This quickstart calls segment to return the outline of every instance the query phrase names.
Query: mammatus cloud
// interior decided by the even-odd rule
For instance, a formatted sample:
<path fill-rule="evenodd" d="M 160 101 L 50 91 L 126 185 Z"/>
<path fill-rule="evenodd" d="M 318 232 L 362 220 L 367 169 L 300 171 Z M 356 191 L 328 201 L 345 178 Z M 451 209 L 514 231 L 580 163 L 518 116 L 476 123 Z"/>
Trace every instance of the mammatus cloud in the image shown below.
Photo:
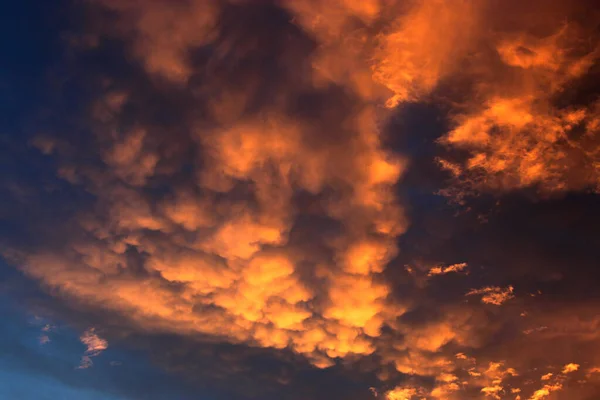
<path fill-rule="evenodd" d="M 133 105 L 137 94 L 114 88 L 92 107 L 99 141 L 105 144 L 98 154 L 104 169 L 92 171 L 62 167 L 63 178 L 86 183 L 86 189 L 96 196 L 103 216 L 94 213 L 80 216 L 78 222 L 91 239 L 68 244 L 71 254 L 37 254 L 27 256 L 25 271 L 70 296 L 125 313 L 149 329 L 164 329 L 193 334 L 224 335 L 226 340 L 276 348 L 290 347 L 320 366 L 330 366 L 335 358 L 353 354 L 372 354 L 375 350 L 373 340 L 384 321 L 399 312 L 387 302 L 389 287 L 378 275 L 397 252 L 395 240 L 406 228 L 402 207 L 391 189 L 403 174 L 404 160 L 381 146 L 380 125 L 386 116 L 360 96 L 348 96 L 351 108 L 333 103 L 315 112 L 332 113 L 331 117 L 303 118 L 288 110 L 304 92 L 330 101 L 327 91 L 310 83 L 312 69 L 295 71 L 299 87 L 272 87 L 279 101 L 256 112 L 245 111 L 253 94 L 250 84 L 261 76 L 250 74 L 240 88 L 219 76 L 220 62 L 233 65 L 232 75 L 250 73 L 240 69 L 247 51 L 256 51 L 262 36 L 234 45 L 238 32 L 205 24 L 206 33 L 183 29 L 178 19 L 197 12 L 210 19 L 196 2 L 176 6 L 165 3 L 99 2 L 100 6 L 115 11 L 125 30 L 107 32 L 130 40 L 134 57 L 139 58 L 151 79 L 169 79 L 181 84 L 195 72 L 187 54 L 210 38 L 214 51 L 210 62 L 216 70 L 202 72 L 215 75 L 193 90 L 215 92 L 209 99 L 196 99 L 207 111 L 206 121 L 193 120 L 186 135 L 198 158 L 192 181 L 174 186 L 156 203 L 146 195 L 154 180 L 173 176 L 178 171 L 161 171 L 161 163 L 169 162 L 156 146 L 160 133 L 140 122 L 128 130 L 121 125 L 129 103 Z M 291 235 L 302 215 L 295 195 L 304 191 L 318 207 L 309 212 L 340 226 L 338 231 L 313 243 L 295 243 Z M 124 275 L 128 251 L 144 255 L 148 275 L 142 278 Z M 255 11 L 254 5 L 214 4 L 222 18 L 238 18 L 236 6 Z M 165 42 L 164 35 L 175 30 L 178 44 Z M 320 249 L 305 250 L 315 243 Z M 287 29 L 299 34 L 291 24 Z M 289 57 L 297 57 L 291 47 Z M 332 142 L 327 134 L 338 137 Z"/>
<path fill-rule="evenodd" d="M 75 146 L 65 137 L 40 136 L 30 143 L 56 160 L 58 177 L 93 200 L 72 215 L 68 234 L 52 245 L 5 249 L 5 256 L 54 294 L 84 309 L 101 310 L 120 316 L 140 332 L 173 334 L 195 339 L 292 352 L 318 368 L 365 363 L 381 384 L 372 391 L 387 400 L 491 398 L 542 399 L 563 389 L 580 366 L 572 363 L 572 351 L 540 356 L 535 352 L 555 339 L 587 344 L 598 337 L 583 320 L 564 327 L 554 314 L 515 294 L 509 279 L 488 282 L 505 272 L 485 268 L 481 274 L 467 256 L 461 264 L 423 263 L 429 267 L 405 272 L 394 263 L 403 251 L 398 245 L 409 228 L 409 207 L 398 193 L 412 161 L 409 149 L 390 149 L 387 129 L 397 110 L 413 102 L 432 102 L 448 110 L 449 131 L 440 133 L 439 146 L 458 153 L 438 160 L 453 178 L 442 192 L 463 202 L 468 195 L 491 191 L 499 195 L 534 185 L 549 193 L 598 188 L 598 102 L 561 106 L 559 100 L 593 68 L 599 53 L 595 42 L 582 40 L 591 30 L 578 21 L 564 23 L 546 15 L 539 33 L 530 28 L 530 20 L 511 19 L 497 2 L 481 5 L 466 1 L 283 1 L 277 2 L 96 0 L 89 6 L 94 22 L 86 52 L 101 54 L 118 42 L 116 58 L 126 60 L 126 79 L 110 68 L 102 70 L 84 120 L 91 144 Z M 87 347 L 80 368 L 86 368 L 109 344 L 91 329 L 80 337 Z M 546 358 L 551 372 L 527 363 Z M 520 15 L 520 4 L 510 3 L 510 15 Z M 421 132 L 400 132 L 418 139 Z"/>

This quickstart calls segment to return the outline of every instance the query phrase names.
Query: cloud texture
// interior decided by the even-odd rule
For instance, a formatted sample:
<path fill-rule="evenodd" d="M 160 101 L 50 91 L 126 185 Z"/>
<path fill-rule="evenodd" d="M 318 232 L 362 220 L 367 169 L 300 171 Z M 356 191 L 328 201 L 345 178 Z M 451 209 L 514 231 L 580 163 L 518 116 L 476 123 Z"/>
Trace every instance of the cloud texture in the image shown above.
<path fill-rule="evenodd" d="M 343 365 L 346 377 L 363 374 L 377 377 L 358 398 L 412 399 L 591 399 L 598 390 L 591 371 L 599 365 L 597 297 L 584 289 L 578 297 L 567 293 L 579 283 L 565 275 L 586 276 L 589 251 L 598 240 L 598 232 L 586 236 L 581 265 L 567 269 L 558 257 L 544 265 L 545 237 L 565 223 L 574 235 L 585 235 L 597 213 L 587 223 L 580 216 L 541 211 L 540 220 L 559 219 L 547 232 L 530 232 L 531 248 L 520 249 L 519 227 L 505 222 L 531 218 L 531 226 L 539 226 L 532 213 L 517 217 L 534 202 L 551 202 L 569 193 L 587 193 L 592 208 L 600 187 L 600 102 L 587 88 L 599 69 L 598 13 L 584 13 L 586 2 L 446 1 L 436 0 L 390 1 L 94 0 L 84 6 L 89 29 L 75 33 L 68 46 L 88 97 L 70 132 L 37 133 L 29 145 L 53 160 L 59 180 L 87 199 L 62 221 L 59 238 L 32 222 L 36 243 L 2 242 L 4 256 L 53 295 L 79 309 L 100 311 L 113 315 L 139 334 L 179 336 L 200 343 L 219 343 L 291 354 L 317 370 Z M 393 146 L 396 136 L 419 142 L 425 127 L 393 128 L 407 106 L 428 103 L 443 113 L 446 127 L 427 143 L 432 152 L 422 156 L 411 146 Z M 410 178 L 420 167 L 418 157 L 427 157 L 434 170 L 430 204 L 410 193 Z M 80 338 L 88 347 L 81 368 L 109 344 L 90 329 Z M 534 193 L 511 208 L 510 197 L 525 189 Z M 450 198 L 451 207 L 436 194 Z M 568 256 L 570 248 L 555 251 Z"/>

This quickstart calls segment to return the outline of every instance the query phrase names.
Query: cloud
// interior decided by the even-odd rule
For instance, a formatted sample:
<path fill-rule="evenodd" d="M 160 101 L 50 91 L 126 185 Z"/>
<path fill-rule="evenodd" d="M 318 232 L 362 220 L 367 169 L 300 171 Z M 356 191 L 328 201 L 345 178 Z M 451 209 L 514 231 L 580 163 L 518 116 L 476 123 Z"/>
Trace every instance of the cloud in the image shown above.
<path fill-rule="evenodd" d="M 456 263 L 458 264 L 454 264 L 444 267 L 445 266 L 440 266 L 432 267 L 429 271 L 427 276 L 441 275 L 453 272 L 460 272 L 467 268 L 467 263 Z"/>
<path fill-rule="evenodd" d="M 548 374 L 543 375 L 541 378 L 542 381 L 546 380 L 550 380 L 551 379 L 553 375 L 552 373 L 548 373 Z"/>
<path fill-rule="evenodd" d="M 119 17 L 116 25 L 111 28 L 113 35 L 126 35 L 133 38 L 133 51 L 135 56 L 141 59 L 148 71 L 152 73 L 178 83 L 185 83 L 192 73 L 192 67 L 189 60 L 189 52 L 192 47 L 210 43 L 216 19 L 217 8 L 215 2 L 205 1 L 191 1 L 178 4 L 171 4 L 158 0 L 147 2 L 136 0 L 117 1 L 109 0 L 99 0 L 95 2 L 110 10 L 117 12 Z"/>
<path fill-rule="evenodd" d="M 50 342 L 51 341 L 49 337 L 46 335 L 40 335 L 39 337 L 39 341 L 40 345 L 44 345 Z"/>
<path fill-rule="evenodd" d="M 562 389 L 562 385 L 560 384 L 556 384 L 552 385 L 544 385 L 544 387 L 535 391 L 533 395 L 530 398 L 530 400 L 539 400 L 547 398 L 553 392 L 558 391 Z"/>
<path fill-rule="evenodd" d="M 480 23 L 478 6 L 470 2 L 462 1 L 452 4 L 442 1 L 415 1 L 408 12 L 393 22 L 389 28 L 377 37 L 378 45 L 375 52 L 373 70 L 375 80 L 388 88 L 394 94 L 386 101 L 386 106 L 394 107 L 403 102 L 419 100 L 432 92 L 442 79 L 453 73 L 459 66 L 458 59 L 466 55 L 472 45 L 471 40 Z M 432 20 L 437 21 L 436 25 L 430 25 Z"/>
<path fill-rule="evenodd" d="M 85 369 L 91 367 L 93 364 L 92 357 L 95 357 L 99 355 L 108 348 L 108 342 L 98 336 L 95 332 L 95 328 L 89 328 L 81 335 L 80 339 L 83 344 L 87 346 L 87 348 L 83 356 L 82 356 L 80 365 L 76 368 L 81 369 Z"/>
<path fill-rule="evenodd" d="M 70 155 L 57 152 L 63 163 L 59 175 L 72 183 L 78 183 L 96 198 L 94 209 L 74 217 L 82 236 L 64 243 L 68 251 L 42 251 L 24 255 L 23 271 L 67 297 L 92 307 L 98 306 L 127 315 L 144 329 L 190 334 L 204 334 L 233 342 L 278 349 L 291 348 L 321 366 L 332 366 L 336 358 L 375 352 L 373 342 L 386 318 L 394 318 L 387 301 L 389 287 L 379 275 L 397 252 L 395 240 L 406 228 L 402 206 L 392 190 L 406 168 L 402 157 L 383 148 L 379 119 L 387 117 L 361 96 L 343 95 L 339 104 L 333 94 L 309 81 L 311 71 L 296 66 L 289 71 L 282 67 L 281 74 L 291 74 L 298 82 L 288 88 L 282 75 L 270 90 L 281 100 L 253 111 L 247 110 L 263 70 L 245 69 L 261 46 L 277 46 L 269 32 L 261 32 L 257 24 L 248 26 L 251 34 L 234 26 L 215 23 L 214 17 L 240 19 L 244 9 L 262 18 L 272 13 L 292 36 L 300 33 L 282 19 L 289 17 L 274 7 L 194 2 L 173 6 L 160 1 L 149 3 L 100 1 L 94 5 L 111 11 L 118 22 L 106 31 L 98 32 L 100 49 L 105 38 L 120 37 L 150 80 L 168 79 L 176 91 L 201 71 L 213 77 L 199 84 L 194 101 L 207 110 L 204 121 L 190 116 L 183 137 L 194 159 L 190 179 L 173 186 L 157 198 L 148 192 L 158 181 L 170 182 L 180 172 L 166 165 L 171 162 L 168 148 L 176 147 L 151 120 L 144 107 L 147 99 L 138 97 L 128 82 L 109 85 L 91 107 L 95 138 L 88 158 L 97 160 L 95 167 L 67 166 Z M 311 243 L 295 243 L 291 238 L 301 211 L 295 195 L 302 191 L 319 205 L 318 214 L 341 228 L 324 242 L 310 226 Z M 324 102 L 324 108 L 304 111 L 315 114 L 313 118 L 293 109 L 306 93 Z M 195 66 L 192 52 L 211 43 L 210 63 Z M 194 15 L 206 18 L 206 31 L 199 32 L 182 20 L 198 22 Z M 299 57 L 291 46 L 276 61 Z M 330 141 L 325 134 L 333 126 L 339 140 Z M 232 70 L 223 77 L 220 64 L 230 64 Z M 323 248 L 307 255 L 302 247 Z M 264 57 L 273 57 L 274 47 Z M 139 270 L 133 270 L 134 258 Z"/>
<path fill-rule="evenodd" d="M 417 395 L 417 389 L 413 388 L 402 388 L 398 387 L 386 393 L 385 396 L 386 400 L 410 400 Z"/>
<path fill-rule="evenodd" d="M 1 242 L 2 255 L 69 307 L 105 316 L 89 324 L 118 336 L 169 337 L 170 352 L 156 356 L 165 367 L 211 380 L 253 375 L 253 357 L 284 368 L 260 378 L 291 386 L 306 375 L 344 377 L 361 385 L 387 399 L 544 398 L 560 390 L 569 395 L 567 367 L 595 361 L 590 343 L 597 338 L 598 318 L 592 317 L 595 292 L 590 248 L 597 246 L 595 200 L 520 199 L 520 194 L 533 187 L 546 194 L 597 190 L 598 102 L 590 97 L 569 101 L 595 69 L 598 52 L 589 24 L 556 17 L 575 14 L 568 5 L 540 7 L 545 15 L 530 21 L 529 5 L 435 1 L 186 1 L 182 2 L 96 0 L 90 4 L 92 45 L 76 51 L 90 100 L 72 116 L 76 128 L 41 134 L 28 142 L 54 163 L 62 194 L 83 200 L 52 220 L 28 217 L 13 225 L 30 229 L 35 242 L 21 244 L 11 237 Z M 92 327 L 80 336 L 86 349 L 79 368 L 87 368 L 109 344 Z M 434 192 L 448 195 L 464 205 L 459 210 L 437 198 Z M 416 118 L 417 126 L 396 126 L 397 120 Z M 515 288 L 542 296 L 515 296 Z M 327 395 L 299 392 L 298 399 Z M 431 135 L 426 131 L 433 120 L 440 124 Z M 56 205 L 40 201 L 39 208 L 53 210 Z M 215 360 L 214 367 L 197 361 L 203 358 Z M 227 355 L 215 357 L 217 347 Z"/>
<path fill-rule="evenodd" d="M 481 300 L 482 303 L 487 304 L 500 305 L 514 297 L 513 293 L 514 289 L 512 286 L 507 286 L 506 288 L 496 287 L 486 287 L 479 289 L 473 289 L 464 295 L 466 296 L 477 295 L 482 295 Z"/>
<path fill-rule="evenodd" d="M 580 365 L 573 363 L 569 363 L 564 366 L 562 372 L 564 374 L 566 374 L 577 371 L 579 369 Z"/>

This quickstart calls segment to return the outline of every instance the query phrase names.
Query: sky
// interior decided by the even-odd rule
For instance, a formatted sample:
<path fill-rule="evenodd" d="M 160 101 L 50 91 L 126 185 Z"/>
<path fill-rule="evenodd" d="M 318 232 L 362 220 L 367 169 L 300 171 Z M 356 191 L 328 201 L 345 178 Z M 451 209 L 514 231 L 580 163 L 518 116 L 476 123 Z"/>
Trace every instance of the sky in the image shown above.
<path fill-rule="evenodd" d="M 176 0 L 24 0 L 0 5 L 0 319 L 0 399 L 172 400 L 598 400 L 600 395 L 600 9 L 592 0 Z"/>

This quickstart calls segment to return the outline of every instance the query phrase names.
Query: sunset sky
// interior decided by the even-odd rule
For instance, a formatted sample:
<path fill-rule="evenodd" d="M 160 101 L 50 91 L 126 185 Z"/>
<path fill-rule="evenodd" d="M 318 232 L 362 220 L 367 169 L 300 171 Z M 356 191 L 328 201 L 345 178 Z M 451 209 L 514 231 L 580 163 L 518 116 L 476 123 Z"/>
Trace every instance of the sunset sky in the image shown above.
<path fill-rule="evenodd" d="M 184 400 L 600 400 L 600 9 L 593 0 L 19 0 L 0 5 L 0 348 L 0 399 Z"/>

